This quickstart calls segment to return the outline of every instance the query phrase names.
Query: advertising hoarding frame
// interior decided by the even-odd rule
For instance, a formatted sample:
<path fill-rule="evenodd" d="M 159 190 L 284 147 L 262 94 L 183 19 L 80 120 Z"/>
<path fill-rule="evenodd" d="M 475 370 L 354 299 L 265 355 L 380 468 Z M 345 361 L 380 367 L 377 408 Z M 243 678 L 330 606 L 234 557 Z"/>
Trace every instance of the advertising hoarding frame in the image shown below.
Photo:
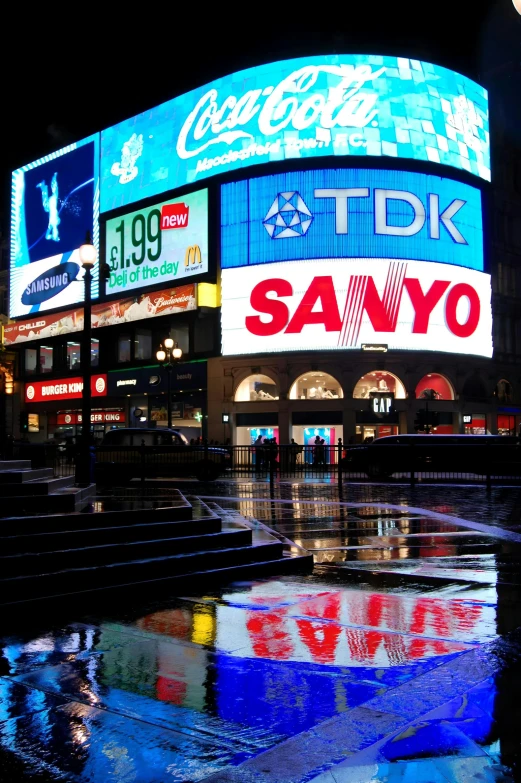
<path fill-rule="evenodd" d="M 102 180 L 105 185 L 101 208 L 105 212 L 159 193 L 157 182 L 165 181 L 170 189 L 201 181 L 208 176 L 244 169 L 255 163 L 309 159 L 334 153 L 341 142 L 335 135 L 340 127 L 345 137 L 354 131 L 364 140 L 357 139 L 357 148 L 337 150 L 339 157 L 371 156 L 430 161 L 468 172 L 485 181 L 490 179 L 487 90 L 467 76 L 442 66 L 413 59 L 385 55 L 337 54 L 295 58 L 264 64 L 226 75 L 102 131 Z M 274 149 L 281 140 L 284 149 L 290 141 L 299 140 L 301 132 L 314 142 L 289 153 Z M 297 111 L 313 98 L 317 99 L 311 118 Z M 404 111 L 395 114 L 391 105 L 383 104 L 391 93 Z M 278 126 L 272 116 L 278 106 Z M 148 181 L 143 181 L 142 170 L 147 170 Z M 223 158 L 217 165 L 211 155 Z M 241 94 L 241 101 L 233 97 L 233 93 Z M 375 115 L 382 116 L 381 128 Z"/>
<path fill-rule="evenodd" d="M 421 261 L 398 261 L 394 259 L 310 259 L 302 261 L 283 262 L 222 270 L 222 356 L 266 355 L 316 350 L 341 352 L 359 350 L 362 343 L 386 343 L 389 351 L 425 351 L 491 358 L 493 350 L 490 275 L 458 266 Z M 469 344 L 458 344 L 459 339 L 467 339 Z"/>

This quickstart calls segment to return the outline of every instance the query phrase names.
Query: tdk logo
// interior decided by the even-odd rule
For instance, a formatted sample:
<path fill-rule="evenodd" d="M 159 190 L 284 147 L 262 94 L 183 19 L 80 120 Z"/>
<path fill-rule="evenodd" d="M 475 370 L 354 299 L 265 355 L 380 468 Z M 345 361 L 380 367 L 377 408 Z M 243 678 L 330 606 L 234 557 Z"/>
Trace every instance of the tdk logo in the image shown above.
<path fill-rule="evenodd" d="M 263 221 L 264 226 L 269 235 L 273 239 L 280 239 L 292 237 L 304 236 L 308 230 L 313 220 L 311 213 L 300 195 L 297 191 L 278 193 Z"/>
<path fill-rule="evenodd" d="M 374 218 L 374 234 L 401 237 L 410 237 L 419 233 L 427 223 L 428 237 L 435 240 L 440 239 L 441 226 L 446 230 L 454 243 L 462 245 L 468 244 L 458 227 L 454 224 L 453 219 L 463 208 L 467 202 L 457 197 L 448 203 L 442 204 L 437 193 L 428 193 L 424 203 L 417 195 L 409 191 L 378 188 L 360 187 L 356 188 L 314 188 L 314 199 L 335 199 L 335 234 L 340 235 L 350 234 L 350 212 L 358 212 L 357 205 L 360 199 L 371 199 Z M 278 194 L 262 222 L 271 239 L 282 239 L 305 236 L 314 218 L 310 210 L 299 193 L 295 191 Z M 406 203 L 410 220 L 404 225 L 397 225 L 391 218 L 397 211 L 396 202 Z"/>

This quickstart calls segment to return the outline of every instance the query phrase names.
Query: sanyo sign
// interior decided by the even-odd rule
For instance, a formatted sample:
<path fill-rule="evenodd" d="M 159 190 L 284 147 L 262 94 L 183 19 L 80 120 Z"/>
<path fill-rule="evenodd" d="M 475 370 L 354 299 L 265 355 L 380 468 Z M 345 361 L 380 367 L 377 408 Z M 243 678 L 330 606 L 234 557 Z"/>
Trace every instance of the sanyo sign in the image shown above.
<path fill-rule="evenodd" d="M 483 234 L 480 190 L 466 184 L 437 176 L 393 170 L 328 169 L 291 172 L 222 185 L 222 268 L 309 258 L 388 258 L 435 261 L 483 271 Z"/>
<path fill-rule="evenodd" d="M 310 350 L 340 350 L 359 349 L 363 343 L 386 343 L 390 350 L 420 350 L 492 356 L 492 325 L 490 276 L 483 273 L 444 264 L 376 259 L 319 259 L 222 270 L 222 346 L 224 355 Z"/>

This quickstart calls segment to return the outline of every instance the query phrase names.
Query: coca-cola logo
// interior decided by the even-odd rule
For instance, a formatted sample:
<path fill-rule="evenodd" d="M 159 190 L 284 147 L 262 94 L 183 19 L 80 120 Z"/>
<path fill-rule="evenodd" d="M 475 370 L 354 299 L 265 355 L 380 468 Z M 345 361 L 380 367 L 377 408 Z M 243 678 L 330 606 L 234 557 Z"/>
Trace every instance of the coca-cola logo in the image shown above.
<path fill-rule="evenodd" d="M 185 159 L 199 155 L 210 146 L 222 142 L 230 145 L 239 139 L 254 139 L 253 134 L 246 132 L 243 127 L 256 116 L 260 134 L 268 138 L 287 130 L 301 131 L 312 126 L 323 129 L 326 133 L 336 127 L 363 128 L 376 121 L 378 93 L 371 83 L 387 71 L 385 67 L 373 70 L 371 65 L 324 65 L 307 65 L 293 72 L 275 85 L 247 91 L 237 96 L 230 94 L 221 97 L 215 88 L 208 90 L 199 100 L 184 122 L 178 138 L 176 147 L 179 157 Z M 323 82 L 319 86 L 320 76 L 324 76 Z"/>

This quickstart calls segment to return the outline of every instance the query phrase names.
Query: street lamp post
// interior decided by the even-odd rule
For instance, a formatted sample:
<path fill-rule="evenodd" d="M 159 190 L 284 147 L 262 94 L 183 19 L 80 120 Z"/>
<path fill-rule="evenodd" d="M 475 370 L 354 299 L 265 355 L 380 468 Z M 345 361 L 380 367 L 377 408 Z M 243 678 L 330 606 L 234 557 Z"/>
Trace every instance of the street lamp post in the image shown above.
<path fill-rule="evenodd" d="M 160 366 L 167 370 L 167 425 L 170 429 L 172 425 L 171 394 L 171 375 L 175 362 L 180 360 L 182 356 L 182 351 L 172 338 L 165 338 L 162 344 L 156 354 L 156 358 Z"/>
<path fill-rule="evenodd" d="M 85 244 L 80 246 L 79 251 L 80 260 L 85 272 L 84 277 L 84 320 L 80 351 L 83 381 L 82 402 L 82 421 L 80 441 L 76 461 L 75 481 L 79 484 L 90 484 L 93 479 L 91 465 L 90 446 L 91 434 L 90 430 L 91 426 L 91 295 L 92 269 L 96 259 L 96 249 L 90 241 L 90 234 L 87 233 Z"/>

